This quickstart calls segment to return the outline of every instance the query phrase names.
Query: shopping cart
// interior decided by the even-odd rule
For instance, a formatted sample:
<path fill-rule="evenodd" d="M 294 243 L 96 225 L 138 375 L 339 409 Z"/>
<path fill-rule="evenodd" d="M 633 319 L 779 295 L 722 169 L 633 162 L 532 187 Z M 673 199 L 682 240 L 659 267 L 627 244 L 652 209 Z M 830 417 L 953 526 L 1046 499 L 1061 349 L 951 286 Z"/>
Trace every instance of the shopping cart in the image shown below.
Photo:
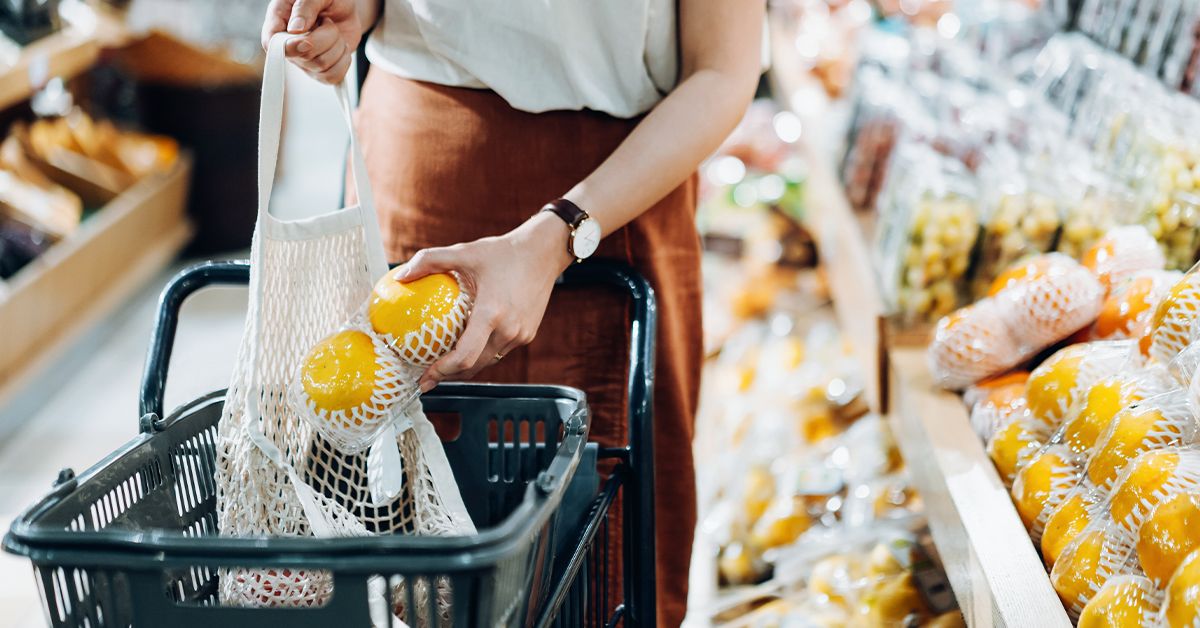
<path fill-rule="evenodd" d="M 654 295 L 647 282 L 627 267 L 599 262 L 575 266 L 559 282 L 566 286 L 603 286 L 630 294 L 632 311 L 632 346 L 629 370 L 629 441 L 627 447 L 605 448 L 585 442 L 590 418 L 583 392 L 565 387 L 533 385 L 443 384 L 421 399 L 430 417 L 458 418 L 458 433 L 443 443 L 467 505 L 481 532 L 471 537 L 378 536 L 362 538 L 234 538 L 217 536 L 214 480 L 217 425 L 225 391 L 210 393 L 162 417 L 163 396 L 180 307 L 188 296 L 209 285 L 247 283 L 250 266 L 239 261 L 195 265 L 174 277 L 163 292 L 142 383 L 139 436 L 85 472 L 62 471 L 48 495 L 17 518 L 4 540 L 5 551 L 30 558 L 50 624 L 56 627 L 142 626 L 179 628 L 263 626 L 312 627 L 389 625 L 436 626 L 652 626 L 654 622 L 654 540 L 651 414 L 655 320 Z M 333 593 L 324 606 L 305 608 L 253 608 L 220 606 L 217 579 L 233 569 L 322 571 L 332 575 Z M 623 591 L 608 591 L 608 537 L 614 505 L 620 500 L 623 519 Z M 436 608 L 435 596 L 420 593 L 436 589 L 450 594 L 449 610 Z M 596 465 L 607 459 L 615 467 L 602 482 Z M 391 612 L 399 602 L 407 616 L 396 619 Z"/>

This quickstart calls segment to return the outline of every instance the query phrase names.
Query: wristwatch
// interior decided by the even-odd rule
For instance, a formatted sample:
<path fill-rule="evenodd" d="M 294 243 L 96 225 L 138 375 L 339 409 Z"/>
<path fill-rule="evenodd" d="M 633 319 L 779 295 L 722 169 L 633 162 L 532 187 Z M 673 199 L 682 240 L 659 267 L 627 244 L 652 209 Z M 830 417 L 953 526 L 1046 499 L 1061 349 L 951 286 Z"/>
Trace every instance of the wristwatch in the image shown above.
<path fill-rule="evenodd" d="M 591 256 L 598 248 L 602 233 L 599 224 L 573 202 L 564 198 L 560 198 L 546 204 L 541 211 L 547 211 L 555 214 L 565 222 L 571 230 L 567 240 L 567 250 L 577 263 Z"/>

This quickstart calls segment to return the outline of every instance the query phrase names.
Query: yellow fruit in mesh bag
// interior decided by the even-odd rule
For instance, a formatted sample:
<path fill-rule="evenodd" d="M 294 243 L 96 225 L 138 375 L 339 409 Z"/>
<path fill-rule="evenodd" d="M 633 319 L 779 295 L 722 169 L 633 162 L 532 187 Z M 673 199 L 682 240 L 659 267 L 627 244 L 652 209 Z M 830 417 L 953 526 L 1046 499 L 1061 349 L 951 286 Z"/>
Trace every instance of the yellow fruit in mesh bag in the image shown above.
<path fill-rule="evenodd" d="M 757 556 L 741 543 L 735 542 L 723 548 L 718 559 L 718 573 L 724 581 L 733 585 L 754 583 L 761 577 L 763 570 Z"/>
<path fill-rule="evenodd" d="M 1055 507 L 1078 482 L 1079 474 L 1077 469 L 1070 459 L 1070 452 L 1061 446 L 1050 446 L 1036 454 L 1017 474 L 1013 484 L 1012 495 L 1019 514 L 1027 529 L 1035 529 L 1035 523 L 1047 507 Z"/>
<path fill-rule="evenodd" d="M 1146 439 L 1159 423 L 1167 420 L 1160 410 L 1154 408 L 1130 407 L 1117 413 L 1089 460 L 1087 468 L 1088 477 L 1096 486 L 1107 487 L 1115 480 L 1122 469 L 1140 453 L 1148 448 Z"/>
<path fill-rule="evenodd" d="M 1066 547 L 1052 568 L 1050 576 L 1052 585 L 1067 608 L 1080 608 L 1102 584 L 1101 559 L 1104 548 L 1105 534 L 1103 530 L 1092 529 L 1080 535 Z"/>
<path fill-rule="evenodd" d="M 1123 525 L 1132 531 L 1138 522 L 1131 517 L 1152 510 L 1165 497 L 1160 493 L 1173 477 L 1180 464 L 1180 455 L 1177 451 L 1169 449 L 1146 451 L 1131 462 L 1111 494 L 1110 510 L 1113 521 Z"/>
<path fill-rule="evenodd" d="M 1147 578 L 1136 575 L 1114 576 L 1106 582 L 1087 603 L 1079 617 L 1077 628 L 1100 628 L 1121 627 L 1138 628 L 1151 625 L 1158 609 L 1156 589 Z"/>
<path fill-rule="evenodd" d="M 975 304 L 956 310 L 938 321 L 928 353 L 931 369 L 936 380 L 945 388 L 958 389 L 1011 368 L 1020 358 L 1015 342 L 1010 335 L 999 305 L 994 300 L 984 300 Z"/>
<path fill-rule="evenodd" d="M 1172 576 L 1167 586 L 1161 619 L 1163 624 L 1169 628 L 1192 628 L 1200 623 L 1200 550 L 1194 550 L 1183 560 Z"/>
<path fill-rule="evenodd" d="M 1200 494 L 1180 493 L 1164 501 L 1153 509 L 1141 528 L 1137 545 L 1139 561 L 1145 574 L 1157 583 L 1165 583 L 1185 557 L 1200 544 L 1200 537 L 1197 533 L 1200 528 Z"/>
<path fill-rule="evenodd" d="M 1106 299 L 1097 318 L 1094 330 L 1096 338 L 1103 339 L 1120 337 L 1125 338 L 1132 337 L 1137 329 L 1137 323 L 1146 316 L 1154 304 L 1155 281 L 1153 277 L 1139 277 L 1134 279 L 1126 286 Z"/>
<path fill-rule="evenodd" d="M 1026 386 L 1026 397 L 1029 408 L 1034 418 L 1052 429 L 1059 424 L 1068 409 L 1074 404 L 1082 365 L 1089 349 L 1089 345 L 1072 345 L 1057 352 L 1032 371 Z"/>
<path fill-rule="evenodd" d="M 422 343 L 428 346 L 438 345 L 447 349 L 452 346 L 461 330 L 448 327 L 425 327 L 447 318 L 454 310 L 461 292 L 460 287 L 454 276 L 446 273 L 435 273 L 407 283 L 395 279 L 396 271 L 390 271 L 375 284 L 369 304 L 367 313 L 371 326 L 377 333 L 390 335 L 399 346 L 411 333 L 423 333 Z M 408 360 L 413 356 L 401 355 Z"/>
<path fill-rule="evenodd" d="M 1091 452 L 1100 436 L 1119 412 L 1131 404 L 1144 398 L 1147 386 L 1135 378 L 1125 374 L 1118 374 L 1101 379 L 1089 388 L 1084 399 L 1083 405 L 1079 412 L 1065 424 L 1063 435 L 1064 442 L 1074 454 L 1082 456 Z"/>
<path fill-rule="evenodd" d="M 998 292 L 995 298 L 1010 308 L 1008 320 L 1009 326 L 1028 347 L 1040 348 L 1060 340 L 1085 327 L 1095 319 L 1103 303 L 1104 290 L 1093 274 L 1074 260 L 1062 254 L 1054 253 L 1040 256 L 1041 263 L 1036 259 L 1028 264 L 1035 267 L 1021 279 L 1012 281 Z"/>
<path fill-rule="evenodd" d="M 1007 483 L 1011 483 L 1019 470 L 1043 444 L 1044 433 L 1040 431 L 1038 424 L 1026 419 L 1017 419 L 997 432 L 988 443 L 987 451 L 1001 478 Z"/>
<path fill-rule="evenodd" d="M 1041 538 L 1041 546 L 1044 562 L 1052 567 L 1067 545 L 1083 532 L 1092 521 L 1092 510 L 1085 495 L 1076 489 L 1049 514 Z"/>
<path fill-rule="evenodd" d="M 875 545 L 868 557 L 867 564 L 867 577 L 871 579 L 897 575 L 908 571 L 908 567 L 899 560 L 888 544 L 882 542 Z M 907 562 L 911 563 L 911 556 Z"/>
<path fill-rule="evenodd" d="M 1149 330 L 1149 343 L 1147 355 L 1154 360 L 1165 363 L 1177 355 L 1200 335 L 1200 327 L 1196 320 L 1200 312 L 1200 272 L 1190 272 L 1171 288 L 1155 310 Z"/>
<path fill-rule="evenodd" d="M 346 411 L 361 407 L 369 403 L 376 389 L 376 379 L 379 368 L 373 340 L 365 333 L 353 330 L 344 330 L 336 333 L 324 339 L 313 348 L 303 362 L 301 377 L 301 383 L 306 394 L 319 410 L 330 412 Z"/>

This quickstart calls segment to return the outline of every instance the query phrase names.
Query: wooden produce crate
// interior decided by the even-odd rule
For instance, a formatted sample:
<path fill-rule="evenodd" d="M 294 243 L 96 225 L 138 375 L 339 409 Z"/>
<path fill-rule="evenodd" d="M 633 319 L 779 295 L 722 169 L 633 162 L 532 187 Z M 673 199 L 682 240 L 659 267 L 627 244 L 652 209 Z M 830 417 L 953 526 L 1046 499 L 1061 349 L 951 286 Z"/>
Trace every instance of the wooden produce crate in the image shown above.
<path fill-rule="evenodd" d="M 0 297 L 0 404 L 55 359 L 74 339 L 118 307 L 176 256 L 191 234 L 184 206 L 191 169 L 190 159 L 182 154 L 171 170 L 143 178 L 83 222 L 77 231 L 45 252 L 8 280 Z"/>

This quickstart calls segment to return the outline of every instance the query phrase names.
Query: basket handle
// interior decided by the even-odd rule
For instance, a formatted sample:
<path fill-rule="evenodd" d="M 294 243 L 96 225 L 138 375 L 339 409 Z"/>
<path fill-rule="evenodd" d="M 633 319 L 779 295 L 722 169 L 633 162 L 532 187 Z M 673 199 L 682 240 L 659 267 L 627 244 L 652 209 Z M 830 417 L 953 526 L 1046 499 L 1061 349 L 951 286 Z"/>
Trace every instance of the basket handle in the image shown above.
<path fill-rule="evenodd" d="M 203 288 L 214 285 L 245 285 L 249 283 L 250 266 L 248 261 L 224 261 L 197 264 L 184 269 L 170 279 L 160 296 L 155 326 L 153 330 L 144 368 L 139 403 L 140 416 L 152 414 L 162 418 L 164 395 L 168 368 L 173 349 L 180 311 L 183 303 L 190 295 Z"/>
<path fill-rule="evenodd" d="M 628 386 L 628 442 L 626 448 L 601 452 L 602 457 L 615 457 L 621 460 L 629 483 L 623 493 L 624 514 L 623 521 L 626 537 L 623 548 L 626 571 L 624 578 L 626 609 L 630 625 L 652 625 L 656 606 L 656 592 L 655 501 L 653 451 L 653 392 L 657 327 L 657 308 L 654 289 L 645 278 L 630 266 L 608 260 L 596 260 L 570 267 L 560 279 L 560 284 L 572 286 L 605 285 L 616 288 L 628 294 L 631 302 L 631 339 Z"/>

